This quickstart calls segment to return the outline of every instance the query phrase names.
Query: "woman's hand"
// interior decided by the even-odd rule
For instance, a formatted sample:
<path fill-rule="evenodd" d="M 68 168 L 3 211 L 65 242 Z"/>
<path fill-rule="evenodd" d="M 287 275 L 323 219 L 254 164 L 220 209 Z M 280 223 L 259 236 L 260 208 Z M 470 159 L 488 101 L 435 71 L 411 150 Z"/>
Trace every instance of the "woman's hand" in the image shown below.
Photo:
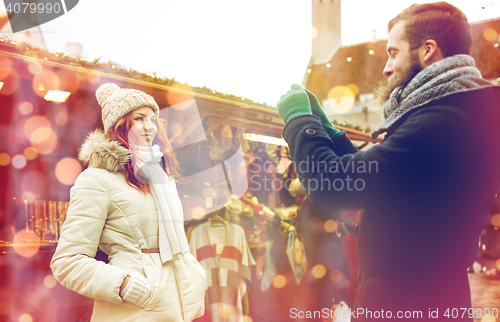
<path fill-rule="evenodd" d="M 124 280 L 121 286 L 120 287 L 120 294 L 121 294 L 123 290 L 126 286 L 130 280 L 131 279 L 130 275 L 127 275 Z"/>
<path fill-rule="evenodd" d="M 142 308 L 146 305 L 146 300 L 150 297 L 151 289 L 148 281 L 143 275 L 136 272 L 133 272 L 128 276 L 129 280 L 128 281 L 126 277 L 123 283 L 122 282 L 123 290 L 121 286 L 120 296 L 121 296 L 123 300 L 134 304 Z"/>

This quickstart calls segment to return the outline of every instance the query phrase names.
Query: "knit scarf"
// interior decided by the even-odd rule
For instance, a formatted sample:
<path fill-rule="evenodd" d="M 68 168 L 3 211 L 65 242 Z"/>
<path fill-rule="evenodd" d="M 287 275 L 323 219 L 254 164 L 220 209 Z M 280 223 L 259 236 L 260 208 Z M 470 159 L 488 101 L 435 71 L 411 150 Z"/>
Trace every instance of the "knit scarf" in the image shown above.
<path fill-rule="evenodd" d="M 176 255 L 184 254 L 189 252 L 189 248 L 184 228 L 184 221 L 182 205 L 177 190 L 175 180 L 165 172 L 161 165 L 163 154 L 157 144 L 151 147 L 146 147 L 138 146 L 139 160 L 135 160 L 135 173 L 140 172 L 148 181 L 151 192 L 157 206 L 158 212 L 159 234 L 159 250 L 162 263 L 172 260 Z"/>
<path fill-rule="evenodd" d="M 494 85 L 483 79 L 479 70 L 475 66 L 474 60 L 471 56 L 461 54 L 447 57 L 436 62 L 425 68 L 421 71 L 404 87 L 396 87 L 391 93 L 389 98 L 385 103 L 383 107 L 385 122 L 376 130 L 372 134 L 373 139 L 377 138 L 380 134 L 387 131 L 394 123 L 411 110 L 421 107 L 433 101 L 443 98 L 452 94 L 474 90 Z"/>

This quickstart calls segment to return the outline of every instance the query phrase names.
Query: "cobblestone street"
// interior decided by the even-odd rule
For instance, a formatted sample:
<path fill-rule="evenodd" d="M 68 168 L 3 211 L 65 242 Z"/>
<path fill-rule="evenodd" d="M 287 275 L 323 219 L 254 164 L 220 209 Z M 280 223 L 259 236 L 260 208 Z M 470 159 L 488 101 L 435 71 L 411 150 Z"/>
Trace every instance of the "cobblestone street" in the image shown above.
<path fill-rule="evenodd" d="M 469 280 L 471 289 L 472 299 L 472 305 L 474 309 L 479 308 L 485 309 L 488 308 L 490 309 L 497 308 L 500 313 L 500 279 L 492 279 L 483 274 L 469 274 Z M 474 322 L 500 322 L 500 314 L 496 319 L 492 317 L 490 318 L 482 317 L 484 318 L 474 318 Z"/>

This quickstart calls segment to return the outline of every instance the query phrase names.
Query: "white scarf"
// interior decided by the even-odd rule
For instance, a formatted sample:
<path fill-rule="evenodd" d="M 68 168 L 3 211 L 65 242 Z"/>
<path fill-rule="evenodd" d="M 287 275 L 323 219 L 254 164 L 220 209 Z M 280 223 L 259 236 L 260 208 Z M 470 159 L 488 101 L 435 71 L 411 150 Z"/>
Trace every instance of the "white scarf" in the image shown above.
<path fill-rule="evenodd" d="M 137 174 L 138 170 L 147 179 L 158 210 L 159 236 L 159 250 L 162 263 L 172 260 L 176 255 L 184 254 L 189 252 L 189 247 L 184 229 L 184 219 L 182 205 L 179 197 L 174 178 L 167 175 L 160 164 L 161 164 L 163 154 L 158 145 L 150 147 L 137 146 L 140 157 L 140 160 L 135 160 L 134 172 Z"/>

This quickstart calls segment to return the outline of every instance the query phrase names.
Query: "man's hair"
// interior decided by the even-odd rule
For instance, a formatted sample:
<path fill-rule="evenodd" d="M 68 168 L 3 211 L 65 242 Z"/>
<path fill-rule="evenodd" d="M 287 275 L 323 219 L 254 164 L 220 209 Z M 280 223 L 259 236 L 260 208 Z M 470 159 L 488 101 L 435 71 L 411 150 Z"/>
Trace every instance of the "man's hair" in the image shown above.
<path fill-rule="evenodd" d="M 404 40 L 408 41 L 411 50 L 422 46 L 427 39 L 434 39 L 445 57 L 460 54 L 469 54 L 472 43 L 472 37 L 470 31 L 470 26 L 465 15 L 457 8 L 445 2 L 436 2 L 438 3 L 418 4 L 414 4 L 404 10 L 397 16 L 390 21 L 388 26 L 389 32 L 399 21 L 404 21 L 405 25 L 403 34 Z"/>

